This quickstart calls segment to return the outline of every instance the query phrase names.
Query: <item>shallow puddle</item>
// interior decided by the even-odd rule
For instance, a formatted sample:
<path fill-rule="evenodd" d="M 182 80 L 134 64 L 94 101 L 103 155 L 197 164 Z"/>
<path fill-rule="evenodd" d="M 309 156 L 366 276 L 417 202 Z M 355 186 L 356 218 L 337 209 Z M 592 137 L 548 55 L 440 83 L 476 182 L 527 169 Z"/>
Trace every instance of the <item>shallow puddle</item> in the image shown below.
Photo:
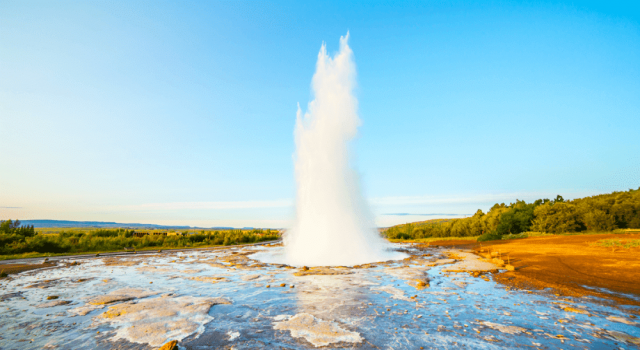
<path fill-rule="evenodd" d="M 609 308 L 594 298 L 561 298 L 542 293 L 508 289 L 494 282 L 491 273 L 472 274 L 458 271 L 483 265 L 465 260 L 466 254 L 451 255 L 443 249 L 396 245 L 412 257 L 401 261 L 370 264 L 356 268 L 341 267 L 305 269 L 264 263 L 250 258 L 255 251 L 276 252 L 281 247 L 267 247 L 86 259 L 71 267 L 72 258 L 53 268 L 26 272 L 0 281 L 0 348 L 5 349 L 114 349 L 155 349 L 170 340 L 179 340 L 181 349 L 330 348 L 440 349 L 447 348 L 494 349 L 510 348 L 571 349 L 628 349 L 640 347 L 640 320 L 633 318 L 630 307 Z"/>

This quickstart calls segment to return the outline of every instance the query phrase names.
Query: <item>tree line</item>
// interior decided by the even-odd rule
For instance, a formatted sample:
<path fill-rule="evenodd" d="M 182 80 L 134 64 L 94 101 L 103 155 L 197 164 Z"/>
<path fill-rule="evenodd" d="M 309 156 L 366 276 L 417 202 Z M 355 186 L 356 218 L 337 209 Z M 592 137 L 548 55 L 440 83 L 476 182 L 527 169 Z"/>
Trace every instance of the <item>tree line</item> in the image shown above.
<path fill-rule="evenodd" d="M 382 231 L 385 236 L 392 239 L 415 239 L 435 237 L 465 237 L 480 236 L 479 240 L 500 239 L 503 235 L 516 234 L 532 231 L 555 234 L 588 231 L 612 231 L 618 229 L 635 229 L 640 228 L 640 188 L 621 192 L 616 192 L 571 200 L 565 200 L 560 194 L 554 199 L 539 199 L 531 203 L 519 200 L 508 205 L 503 203 L 494 205 L 486 214 L 480 209 L 472 216 L 467 218 L 432 221 L 394 226 Z"/>
<path fill-rule="evenodd" d="M 2 220 L 0 223 L 0 235 L 15 235 L 27 237 L 33 237 L 36 233 L 33 225 L 30 226 L 21 224 L 20 220 L 14 220 L 16 221 L 8 220 Z"/>
<path fill-rule="evenodd" d="M 261 242 L 279 239 L 280 235 L 277 231 L 257 229 L 246 231 L 237 229 L 231 230 L 203 231 L 191 234 L 186 232 L 176 235 L 146 235 L 136 238 L 134 230 L 124 229 L 108 229 L 88 230 L 83 232 L 63 231 L 58 234 L 38 234 L 32 226 L 21 226 L 19 221 L 8 220 L 0 222 L 0 255 L 9 255 L 29 253 L 74 253 L 112 251 L 122 250 L 126 248 L 142 249 L 147 248 L 170 248 L 197 247 L 221 245 L 230 245 Z"/>

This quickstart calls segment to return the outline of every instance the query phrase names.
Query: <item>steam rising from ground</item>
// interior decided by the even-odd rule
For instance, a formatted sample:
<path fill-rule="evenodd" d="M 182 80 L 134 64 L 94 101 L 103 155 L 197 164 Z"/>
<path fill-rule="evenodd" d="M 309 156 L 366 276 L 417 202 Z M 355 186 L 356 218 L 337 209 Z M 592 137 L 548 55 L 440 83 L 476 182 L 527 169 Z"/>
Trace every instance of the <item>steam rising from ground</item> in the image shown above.
<path fill-rule="evenodd" d="M 296 212 L 297 218 L 294 226 L 285 236 L 284 258 L 286 263 L 293 265 L 352 265 L 401 258 L 405 255 L 389 251 L 388 243 L 379 236 L 371 213 L 362 195 L 357 174 L 350 166 L 349 143 L 356 136 L 360 120 L 357 113 L 357 100 L 353 94 L 356 74 L 353 52 L 348 45 L 349 33 L 340 39 L 340 50 L 333 58 L 327 55 L 324 43 L 319 53 L 316 70 L 312 82 L 314 100 L 309 103 L 307 112 L 303 115 L 298 106 L 295 134 L 296 149 L 295 168 L 297 184 Z"/>

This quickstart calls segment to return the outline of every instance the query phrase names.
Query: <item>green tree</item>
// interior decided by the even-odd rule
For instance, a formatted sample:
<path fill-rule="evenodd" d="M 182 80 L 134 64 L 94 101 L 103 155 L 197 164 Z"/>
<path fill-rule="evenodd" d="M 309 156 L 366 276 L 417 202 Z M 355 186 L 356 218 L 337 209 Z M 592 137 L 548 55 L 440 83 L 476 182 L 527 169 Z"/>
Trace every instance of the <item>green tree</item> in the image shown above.
<path fill-rule="evenodd" d="M 580 216 L 577 207 L 574 203 L 557 202 L 553 204 L 549 203 L 535 207 L 534 214 L 535 218 L 533 221 L 532 230 L 541 232 L 552 233 L 575 232 L 581 229 Z"/>
<path fill-rule="evenodd" d="M 527 231 L 531 228 L 534 217 L 534 211 L 536 204 L 534 203 L 528 204 L 524 201 L 516 200 L 516 203 L 512 204 L 507 211 L 503 212 L 500 217 L 496 232 L 501 235 L 508 234 L 516 234 Z"/>

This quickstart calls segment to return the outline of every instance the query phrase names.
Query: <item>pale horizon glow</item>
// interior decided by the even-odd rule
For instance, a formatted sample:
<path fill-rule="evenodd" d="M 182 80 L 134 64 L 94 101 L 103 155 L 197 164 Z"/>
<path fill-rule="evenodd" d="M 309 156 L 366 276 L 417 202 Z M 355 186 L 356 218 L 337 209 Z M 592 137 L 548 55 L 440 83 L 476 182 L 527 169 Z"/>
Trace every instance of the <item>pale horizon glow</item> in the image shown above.
<path fill-rule="evenodd" d="M 294 199 L 281 199 L 272 201 L 189 202 L 147 203 L 132 205 L 103 205 L 97 204 L 78 207 L 34 207 L 0 207 L 1 219 L 44 220 L 98 221 L 108 222 L 153 224 L 171 226 L 216 227 L 245 227 L 284 228 L 291 227 L 294 221 Z M 379 227 L 384 227 L 411 222 L 440 218 L 456 218 L 472 215 L 479 209 L 486 212 L 496 203 L 512 203 L 517 199 L 529 202 L 543 198 L 553 198 L 560 193 L 566 200 L 602 194 L 604 192 L 576 192 L 570 193 L 538 192 L 478 194 L 469 196 L 455 195 L 423 196 L 406 196 L 375 198 L 368 199 L 375 216 L 375 224 Z M 179 219 L 166 219 L 165 216 L 175 216 L 176 211 L 194 211 L 197 215 L 215 217 L 221 214 L 228 217 L 229 211 L 233 211 L 232 216 L 239 215 L 246 216 L 248 211 L 256 214 L 256 210 L 267 210 L 267 214 L 261 214 L 262 218 L 248 219 L 221 218 L 217 219 L 201 219 L 194 217 Z M 268 209 L 275 209 L 285 213 L 283 218 L 273 219 L 265 217 L 269 215 Z M 29 215 L 32 211 L 42 213 L 37 216 Z M 404 213 L 414 213 L 418 215 L 405 215 Z M 394 215 L 394 213 L 403 213 L 402 215 Z"/>

